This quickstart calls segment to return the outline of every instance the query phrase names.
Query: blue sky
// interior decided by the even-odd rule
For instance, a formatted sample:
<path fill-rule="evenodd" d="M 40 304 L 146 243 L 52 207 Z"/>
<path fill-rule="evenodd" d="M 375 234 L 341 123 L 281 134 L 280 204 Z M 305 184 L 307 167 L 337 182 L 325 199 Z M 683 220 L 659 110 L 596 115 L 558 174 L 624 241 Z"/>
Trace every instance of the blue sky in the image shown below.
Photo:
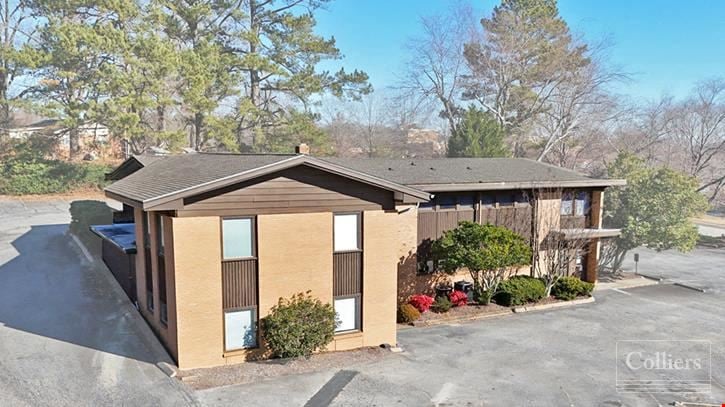
<path fill-rule="evenodd" d="M 685 96 L 697 81 L 718 76 L 725 77 L 725 0 L 690 0 L 686 1 L 660 0 L 655 1 L 635 0 L 559 0 L 560 12 L 574 33 L 582 34 L 589 41 L 596 42 L 606 38 L 610 42 L 609 62 L 632 75 L 632 81 L 613 90 L 639 100 L 656 99 L 662 95 Z M 419 17 L 442 13 L 452 5 L 451 0 L 334 0 L 317 14 L 319 34 L 335 36 L 338 46 L 345 55 L 343 67 L 361 69 L 369 73 L 373 86 L 378 89 L 394 84 L 406 58 L 404 46 L 406 39 L 419 33 Z M 497 0 L 472 1 L 481 16 L 489 16 Z"/>

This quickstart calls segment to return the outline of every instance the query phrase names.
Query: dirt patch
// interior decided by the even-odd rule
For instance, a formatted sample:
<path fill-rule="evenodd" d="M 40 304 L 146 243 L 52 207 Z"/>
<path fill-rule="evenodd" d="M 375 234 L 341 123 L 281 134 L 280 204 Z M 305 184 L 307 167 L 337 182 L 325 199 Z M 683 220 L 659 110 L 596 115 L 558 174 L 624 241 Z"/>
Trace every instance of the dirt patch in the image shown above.
<path fill-rule="evenodd" d="M 461 320 L 481 318 L 488 316 L 502 314 L 511 312 L 510 308 L 492 303 L 488 305 L 472 305 L 453 307 L 446 313 L 435 313 L 431 311 L 423 313 L 418 321 L 415 321 L 413 325 L 418 326 L 422 326 L 429 325 L 451 320 Z"/>
<path fill-rule="evenodd" d="M 354 366 L 372 363 L 392 355 L 390 351 L 376 347 L 337 352 L 327 352 L 314 355 L 308 359 L 303 358 L 293 359 L 276 359 L 261 361 L 252 361 L 233 365 L 202 369 L 196 369 L 181 371 L 178 376 L 183 382 L 193 389 L 198 390 L 227 385 L 249 383 L 276 377 L 308 373 L 330 369 L 348 369 Z"/>

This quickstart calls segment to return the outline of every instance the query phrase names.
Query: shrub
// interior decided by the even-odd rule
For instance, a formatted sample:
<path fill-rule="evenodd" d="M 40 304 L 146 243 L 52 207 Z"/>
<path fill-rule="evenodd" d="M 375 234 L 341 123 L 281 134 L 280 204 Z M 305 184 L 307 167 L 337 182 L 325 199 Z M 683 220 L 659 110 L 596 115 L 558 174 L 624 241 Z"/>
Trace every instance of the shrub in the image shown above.
<path fill-rule="evenodd" d="M 316 350 L 323 350 L 333 340 L 336 323 L 336 315 L 332 305 L 323 303 L 318 299 L 312 297 L 309 291 L 305 293 L 299 293 L 288 299 L 280 298 L 277 304 L 271 310 L 270 314 L 262 320 L 264 340 L 274 356 L 283 358 L 309 356 Z"/>
<path fill-rule="evenodd" d="M 451 301 L 447 297 L 443 296 L 438 296 L 435 300 L 431 306 L 431 311 L 438 313 L 445 313 L 449 311 L 452 306 Z"/>
<path fill-rule="evenodd" d="M 546 295 L 546 288 L 544 282 L 539 279 L 529 276 L 522 275 L 516 276 L 502 282 L 499 286 L 499 290 L 494 297 L 497 304 L 505 306 L 513 306 L 522 305 L 529 302 L 535 302 L 541 300 Z"/>
<path fill-rule="evenodd" d="M 419 319 L 421 314 L 413 305 L 409 304 L 401 304 L 398 309 L 398 322 L 401 323 L 407 323 L 405 324 L 411 323 Z"/>
<path fill-rule="evenodd" d="M 101 189 L 105 184 L 105 172 L 110 169 L 106 165 L 91 163 L 72 163 L 56 160 L 35 159 L 26 161 L 18 158 L 11 158 L 0 167 L 0 194 L 16 195 L 62 193 L 81 188 L 88 188 Z"/>
<path fill-rule="evenodd" d="M 570 276 L 565 276 L 558 279 L 558 280 L 552 288 L 552 295 L 558 299 L 565 300 L 572 300 L 579 296 L 590 296 L 594 286 L 594 284 L 583 281 L 576 277 Z"/>
<path fill-rule="evenodd" d="M 454 307 L 464 306 L 467 305 L 468 297 L 466 293 L 462 291 L 454 290 L 454 291 L 450 293 L 449 298 Z"/>
<path fill-rule="evenodd" d="M 429 310 L 434 301 L 434 298 L 430 296 L 422 294 L 412 295 L 408 303 L 415 307 L 421 314 Z"/>

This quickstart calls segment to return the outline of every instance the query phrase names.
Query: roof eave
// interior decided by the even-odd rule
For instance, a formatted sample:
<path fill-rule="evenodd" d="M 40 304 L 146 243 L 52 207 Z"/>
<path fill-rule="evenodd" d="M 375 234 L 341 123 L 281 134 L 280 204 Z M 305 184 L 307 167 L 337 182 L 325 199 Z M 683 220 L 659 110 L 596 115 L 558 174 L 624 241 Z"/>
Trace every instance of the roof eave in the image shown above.
<path fill-rule="evenodd" d="M 299 165 L 308 165 L 332 173 L 395 192 L 401 192 L 427 202 L 430 198 L 430 194 L 419 189 L 392 182 L 340 166 L 306 155 L 298 155 L 286 159 L 228 176 L 149 199 L 141 201 L 143 210 L 149 210 L 174 200 L 195 195 L 262 176 Z"/>
<path fill-rule="evenodd" d="M 591 188 L 600 187 L 604 188 L 614 186 L 622 186 L 626 185 L 626 180 L 620 179 L 593 179 L 589 180 L 563 181 L 540 181 L 494 182 L 464 183 L 428 184 L 407 184 L 412 187 L 428 192 L 478 191 L 495 190 L 526 189 L 574 188 L 580 188 L 587 187 Z"/>

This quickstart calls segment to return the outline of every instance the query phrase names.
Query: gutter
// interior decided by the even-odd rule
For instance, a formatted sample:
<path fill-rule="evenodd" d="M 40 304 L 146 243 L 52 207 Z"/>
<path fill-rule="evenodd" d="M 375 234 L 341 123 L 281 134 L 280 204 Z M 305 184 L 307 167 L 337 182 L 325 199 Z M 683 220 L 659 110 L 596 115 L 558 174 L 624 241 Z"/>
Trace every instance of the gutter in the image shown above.
<path fill-rule="evenodd" d="M 445 192 L 468 191 L 506 190 L 515 189 L 539 189 L 562 188 L 597 187 L 623 186 L 627 184 L 626 180 L 620 179 L 593 179 L 591 180 L 563 181 L 540 181 L 536 182 L 530 181 L 504 182 L 455 183 L 443 184 L 408 184 L 408 186 L 423 190 L 429 192 Z"/>

